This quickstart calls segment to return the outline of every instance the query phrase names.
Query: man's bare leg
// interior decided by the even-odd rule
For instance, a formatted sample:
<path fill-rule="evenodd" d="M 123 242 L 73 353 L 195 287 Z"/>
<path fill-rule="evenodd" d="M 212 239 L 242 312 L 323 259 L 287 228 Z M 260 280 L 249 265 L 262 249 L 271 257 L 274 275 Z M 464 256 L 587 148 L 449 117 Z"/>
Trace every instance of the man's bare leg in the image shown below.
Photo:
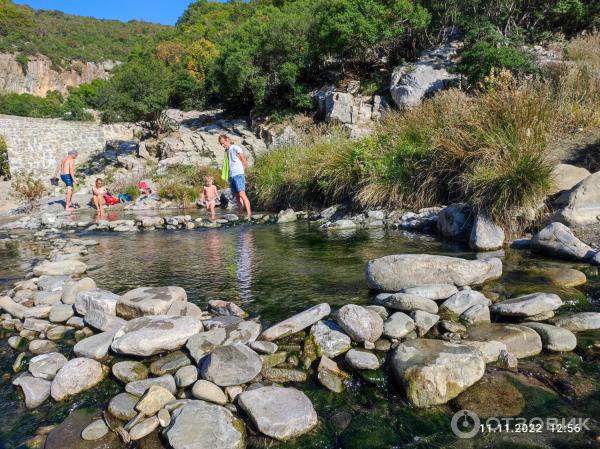
<path fill-rule="evenodd" d="M 73 189 L 71 187 L 67 187 L 66 199 L 65 208 L 66 211 L 70 211 L 74 210 L 71 206 L 71 202 Z"/>

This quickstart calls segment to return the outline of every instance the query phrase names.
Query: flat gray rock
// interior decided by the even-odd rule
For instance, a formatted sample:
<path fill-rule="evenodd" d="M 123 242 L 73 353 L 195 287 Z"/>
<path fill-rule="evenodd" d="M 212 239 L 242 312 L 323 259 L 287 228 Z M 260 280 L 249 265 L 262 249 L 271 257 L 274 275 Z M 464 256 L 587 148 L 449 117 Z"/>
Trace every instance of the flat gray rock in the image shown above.
<path fill-rule="evenodd" d="M 165 287 L 142 287 L 131 290 L 121 296 L 117 302 L 116 310 L 117 315 L 127 320 L 144 316 L 153 315 L 165 315 L 173 303 L 177 301 L 187 302 L 187 294 L 183 288 L 176 286 L 167 286 Z"/>
<path fill-rule="evenodd" d="M 345 360 L 352 368 L 360 370 L 374 370 L 379 368 L 380 364 L 379 360 L 376 355 L 370 352 L 361 350 L 351 349 L 345 355 Z"/>
<path fill-rule="evenodd" d="M 37 283 L 37 288 L 43 291 L 49 291 L 47 292 L 56 291 L 62 291 L 62 290 L 67 282 L 71 281 L 71 276 L 65 275 L 53 276 L 47 275 L 43 275 L 38 278 Z"/>
<path fill-rule="evenodd" d="M 194 317 L 156 315 L 133 319 L 118 330 L 111 345 L 112 350 L 118 353 L 141 356 L 147 356 L 181 348 L 192 336 L 202 331 L 203 327 L 202 323 Z"/>
<path fill-rule="evenodd" d="M 365 268 L 368 286 L 373 290 L 388 292 L 397 292 L 402 289 L 429 284 L 451 284 L 459 286 L 482 284 L 486 281 L 499 278 L 502 274 L 502 263 L 500 259 L 494 258 L 483 260 L 470 260 L 445 256 L 421 254 L 403 254 L 401 255 L 392 255 L 369 261 Z"/>
<path fill-rule="evenodd" d="M 555 325 L 569 330 L 572 332 L 581 332 L 583 331 L 600 329 L 600 313 L 596 312 L 582 312 L 573 314 L 560 316 L 553 319 L 552 321 Z"/>
<path fill-rule="evenodd" d="M 381 293 L 376 296 L 375 301 L 378 304 L 394 310 L 409 312 L 416 310 L 420 310 L 432 313 L 437 313 L 438 309 L 437 305 L 433 300 L 423 297 L 406 293 L 397 293 L 393 294 L 389 293 Z"/>
<path fill-rule="evenodd" d="M 414 326 L 418 336 L 422 337 L 438 322 L 440 318 L 438 315 L 420 310 L 415 310 L 417 311 L 412 312 L 410 316 L 414 322 Z"/>
<path fill-rule="evenodd" d="M 84 428 L 81 434 L 82 439 L 88 441 L 94 441 L 98 440 L 102 438 L 107 434 L 109 430 L 106 424 L 103 419 L 99 419 L 94 421 Z"/>
<path fill-rule="evenodd" d="M 173 412 L 170 424 L 163 433 L 171 449 L 245 449 L 245 438 L 244 425 L 228 410 L 221 406 L 202 401 L 190 401 Z"/>
<path fill-rule="evenodd" d="M 72 305 L 64 304 L 60 303 L 52 306 L 50 310 L 48 318 L 51 322 L 56 323 L 63 323 L 68 321 L 74 314 L 74 310 Z"/>
<path fill-rule="evenodd" d="M 107 357 L 109 350 L 115 334 L 115 332 L 113 331 L 96 334 L 81 340 L 74 346 L 73 350 L 75 355 L 79 357 L 85 357 L 97 360 L 101 360 Z"/>
<path fill-rule="evenodd" d="M 38 306 L 49 305 L 53 305 L 60 302 L 62 294 L 61 291 L 39 291 L 34 294 L 34 305 Z"/>
<path fill-rule="evenodd" d="M 544 349 L 560 352 L 565 352 L 574 350 L 577 344 L 576 336 L 572 332 L 567 329 L 543 323 L 535 322 L 526 322 L 521 325 L 534 329 L 540 335 Z"/>
<path fill-rule="evenodd" d="M 150 378 L 142 380 L 134 381 L 127 383 L 125 387 L 125 391 L 134 395 L 138 396 L 142 396 L 151 386 L 156 385 L 163 387 L 173 394 L 177 393 L 176 392 L 176 386 L 175 381 L 172 375 L 168 374 L 160 377 Z"/>
<path fill-rule="evenodd" d="M 85 314 L 84 319 L 85 323 L 91 327 L 98 330 L 103 332 L 117 330 L 127 322 L 123 319 L 100 310 L 90 310 Z"/>
<path fill-rule="evenodd" d="M 181 351 L 176 351 L 165 355 L 165 356 L 159 358 L 150 364 L 150 371 L 153 375 L 160 376 L 166 374 L 173 374 L 180 368 L 193 364 L 188 355 Z"/>
<path fill-rule="evenodd" d="M 413 287 L 404 288 L 399 292 L 409 294 L 434 300 L 439 300 L 446 299 L 459 291 L 456 286 L 452 284 L 427 284 Z"/>
<path fill-rule="evenodd" d="M 474 290 L 461 290 L 444 301 L 439 308 L 439 315 L 445 318 L 456 318 L 466 311 L 466 310 L 475 305 L 480 304 L 487 307 L 490 303 L 489 299 L 479 292 Z"/>
<path fill-rule="evenodd" d="M 318 424 L 317 415 L 311 402 L 305 394 L 294 388 L 285 388 L 274 386 L 259 388 L 244 392 L 238 396 L 238 402 L 240 406 L 249 416 L 261 433 L 281 441 L 285 441 L 308 432 Z"/>
<path fill-rule="evenodd" d="M 116 315 L 116 304 L 119 296 L 111 292 L 104 290 L 95 288 L 95 289 L 88 290 L 78 293 L 75 303 L 75 308 L 78 313 L 83 316 L 91 310 L 98 310 L 106 313 L 110 315 Z"/>
<path fill-rule="evenodd" d="M 174 375 L 175 382 L 178 388 L 184 388 L 189 386 L 193 384 L 197 381 L 199 373 L 197 367 L 194 365 L 188 365 L 182 367 L 178 369 Z"/>
<path fill-rule="evenodd" d="M 495 303 L 491 307 L 491 312 L 501 315 L 523 317 L 533 316 L 558 309 L 563 303 L 558 295 L 550 293 L 534 293 L 525 295 Z"/>
<path fill-rule="evenodd" d="M 58 372 L 52 382 L 51 389 L 52 398 L 58 402 L 70 396 L 74 395 L 91 388 L 103 380 L 108 372 L 108 368 L 96 361 L 88 358 L 74 358 L 66 363 Z"/>
<path fill-rule="evenodd" d="M 255 341 L 248 344 L 254 350 L 260 353 L 265 354 L 272 354 L 278 351 L 278 345 L 272 342 L 262 341 Z"/>
<path fill-rule="evenodd" d="M 73 275 L 83 274 L 87 270 L 87 266 L 82 262 L 75 260 L 67 260 L 59 262 L 53 262 L 45 261 L 35 266 L 33 270 L 35 276 L 50 275 L 50 276 Z"/>
<path fill-rule="evenodd" d="M 331 311 L 330 307 L 326 302 L 318 305 L 297 314 L 271 327 L 264 331 L 261 338 L 268 341 L 272 341 L 294 334 L 314 324 L 328 315 Z"/>
<path fill-rule="evenodd" d="M 548 225 L 537 233 L 531 241 L 531 250 L 538 253 L 574 260 L 591 259 L 596 253 L 592 248 L 578 239 L 568 227 L 559 222 L 555 222 Z"/>
<path fill-rule="evenodd" d="M 135 417 L 137 414 L 135 407 L 140 398 L 138 396 L 125 392 L 123 392 L 114 397 L 109 401 L 108 410 L 111 415 L 120 420 L 127 422 Z"/>
<path fill-rule="evenodd" d="M 221 405 L 225 405 L 227 402 L 227 396 L 220 387 L 213 383 L 206 380 L 200 379 L 194 383 L 192 390 L 192 394 L 195 398 L 206 401 L 214 403 Z"/>
<path fill-rule="evenodd" d="M 66 364 L 68 360 L 63 354 L 56 352 L 49 353 L 43 354 L 33 357 L 29 362 L 28 367 L 29 371 L 34 377 L 48 380 L 52 380 L 60 369 Z"/>
<path fill-rule="evenodd" d="M 333 358 L 347 351 L 351 348 L 351 340 L 349 336 L 344 333 L 341 328 L 336 323 L 329 321 L 320 321 L 313 325 L 310 332 L 314 339 L 315 343 L 322 353 L 328 357 Z"/>
<path fill-rule="evenodd" d="M 409 316 L 402 312 L 394 312 L 383 324 L 383 333 L 386 337 L 398 339 L 404 337 L 415 329 L 415 324 L 413 320 Z"/>
<path fill-rule="evenodd" d="M 361 342 L 367 341 L 372 342 L 376 341 L 382 335 L 384 326 L 381 316 L 374 311 L 361 306 L 350 304 L 346 304 L 338 312 L 336 318 L 337 322 L 343 329 L 354 341 Z"/>
<path fill-rule="evenodd" d="M 400 344 L 393 353 L 391 360 L 392 369 L 397 380 L 403 386 L 410 403 L 417 407 L 427 407 L 432 405 L 443 404 L 452 399 L 479 380 L 483 376 L 485 369 L 485 363 L 481 353 L 474 348 L 432 339 L 415 339 Z"/>
<path fill-rule="evenodd" d="M 28 409 L 34 409 L 40 405 L 50 396 L 51 384 L 49 380 L 34 377 L 27 373 L 18 377 L 13 381 L 13 385 L 18 386 L 22 389 L 25 397 L 25 404 Z"/>
<path fill-rule="evenodd" d="M 498 341 L 506 345 L 507 351 L 514 354 L 518 358 L 523 358 L 533 356 L 539 354 L 542 350 L 542 342 L 539 334 L 532 329 L 521 325 L 509 324 L 488 323 L 486 324 L 481 324 L 470 327 L 468 331 L 468 340 L 481 341 Z"/>
<path fill-rule="evenodd" d="M 207 356 L 203 359 L 201 369 L 201 377 L 214 383 L 220 386 L 231 386 L 243 384 L 248 382 L 255 378 L 260 372 L 262 368 L 262 360 L 255 352 L 245 345 L 238 344 L 227 346 L 220 346 L 216 348 Z"/>
<path fill-rule="evenodd" d="M 140 362 L 134 361 L 124 361 L 115 363 L 112 367 L 112 374 L 119 380 L 124 383 L 127 383 L 146 379 L 149 375 L 149 371 L 147 367 Z"/>
<path fill-rule="evenodd" d="M 238 343 L 243 344 L 253 343 L 260 334 L 260 325 L 252 321 L 242 321 L 231 326 L 225 327 L 216 327 L 210 330 L 193 335 L 185 345 L 192 357 L 197 363 L 207 354 L 211 352 L 218 346 L 227 346 Z"/>

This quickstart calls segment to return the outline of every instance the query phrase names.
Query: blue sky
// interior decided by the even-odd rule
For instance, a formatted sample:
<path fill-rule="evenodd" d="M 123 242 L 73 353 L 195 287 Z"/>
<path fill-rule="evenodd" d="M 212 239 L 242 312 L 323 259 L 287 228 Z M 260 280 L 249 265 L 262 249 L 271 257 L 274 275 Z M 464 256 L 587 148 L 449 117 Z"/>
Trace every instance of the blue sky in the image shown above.
<path fill-rule="evenodd" d="M 170 25 L 174 25 L 186 7 L 195 0 L 12 0 L 18 4 L 24 4 L 36 9 L 57 10 L 71 14 L 106 19 L 115 19 L 125 21 L 134 19 Z"/>

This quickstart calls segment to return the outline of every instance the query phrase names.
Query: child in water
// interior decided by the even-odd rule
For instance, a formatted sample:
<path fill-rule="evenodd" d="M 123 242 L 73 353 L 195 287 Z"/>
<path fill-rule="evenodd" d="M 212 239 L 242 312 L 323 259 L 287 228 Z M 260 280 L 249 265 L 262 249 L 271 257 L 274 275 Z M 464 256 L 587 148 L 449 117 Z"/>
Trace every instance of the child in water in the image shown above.
<path fill-rule="evenodd" d="M 204 187 L 203 191 L 202 200 L 209 214 L 210 219 L 215 219 L 215 210 L 216 202 L 219 196 L 217 188 L 214 184 L 214 178 L 208 175 L 204 177 Z"/>

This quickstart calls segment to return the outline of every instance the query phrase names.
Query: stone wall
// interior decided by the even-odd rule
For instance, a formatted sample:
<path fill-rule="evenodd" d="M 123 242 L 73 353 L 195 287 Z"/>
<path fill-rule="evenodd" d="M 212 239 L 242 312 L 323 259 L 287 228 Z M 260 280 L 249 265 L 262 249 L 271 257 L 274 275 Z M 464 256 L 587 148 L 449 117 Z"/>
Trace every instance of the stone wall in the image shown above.
<path fill-rule="evenodd" d="M 72 61 L 70 69 L 60 70 L 55 70 L 50 59 L 44 55 L 30 56 L 25 71 L 17 60 L 15 55 L 7 53 L 0 53 L 0 94 L 13 93 L 27 93 L 38 96 L 44 96 L 50 91 L 57 90 L 64 95 L 68 95 L 68 87 L 76 87 L 83 83 L 88 83 L 96 79 L 107 79 L 117 63 L 110 61 L 104 61 L 99 63 L 76 61 Z"/>
<path fill-rule="evenodd" d="M 57 119 L 45 119 L 0 115 L 0 133 L 6 142 L 10 170 L 13 175 L 21 170 L 30 170 L 36 175 L 47 179 L 52 175 L 60 159 L 71 149 L 76 149 L 80 155 L 79 162 L 83 162 L 92 156 L 104 151 L 107 140 L 133 140 L 135 126 L 127 124 L 103 125 L 92 123 L 74 122 Z"/>

